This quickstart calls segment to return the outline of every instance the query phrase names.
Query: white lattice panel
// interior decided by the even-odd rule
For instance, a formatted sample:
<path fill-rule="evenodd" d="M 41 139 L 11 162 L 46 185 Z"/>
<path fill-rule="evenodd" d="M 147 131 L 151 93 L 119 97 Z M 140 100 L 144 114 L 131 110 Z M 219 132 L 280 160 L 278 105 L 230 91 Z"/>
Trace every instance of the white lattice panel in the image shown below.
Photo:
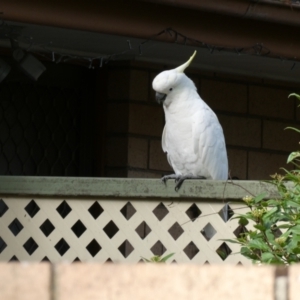
<path fill-rule="evenodd" d="M 52 262 L 66 261 L 91 261 L 106 262 L 106 261 L 135 263 L 140 261 L 141 257 L 150 258 L 155 255 L 175 253 L 170 262 L 185 263 L 216 263 L 249 264 L 250 262 L 240 255 L 236 253 L 239 249 L 237 244 L 223 243 L 222 239 L 234 238 L 239 226 L 236 220 L 229 220 L 233 213 L 244 213 L 243 203 L 230 203 L 226 213 L 224 202 L 189 202 L 185 199 L 177 202 L 164 202 L 157 200 L 109 200 L 79 199 L 3 198 L 0 202 L 0 261 L 7 261 L 15 260 L 24 261 L 37 261 L 48 260 Z"/>

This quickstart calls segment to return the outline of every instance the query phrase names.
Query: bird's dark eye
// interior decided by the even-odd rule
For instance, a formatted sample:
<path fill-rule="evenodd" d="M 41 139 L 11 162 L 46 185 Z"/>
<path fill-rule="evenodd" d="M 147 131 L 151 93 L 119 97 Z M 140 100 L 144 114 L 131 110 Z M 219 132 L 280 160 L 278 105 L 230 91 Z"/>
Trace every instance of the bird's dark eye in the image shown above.
<path fill-rule="evenodd" d="M 170 88 L 169 91 L 172 91 L 174 89 Z"/>

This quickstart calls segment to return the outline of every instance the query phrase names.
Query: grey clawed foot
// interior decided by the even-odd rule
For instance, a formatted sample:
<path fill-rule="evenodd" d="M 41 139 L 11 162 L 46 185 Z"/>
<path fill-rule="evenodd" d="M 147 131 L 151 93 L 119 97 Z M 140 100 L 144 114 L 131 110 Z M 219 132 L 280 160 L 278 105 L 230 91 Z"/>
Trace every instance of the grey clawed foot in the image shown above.
<path fill-rule="evenodd" d="M 167 180 L 171 179 L 175 179 L 175 191 L 178 192 L 183 182 L 187 179 L 206 179 L 205 177 L 201 176 L 195 176 L 190 174 L 188 175 L 180 175 L 172 174 L 170 175 L 166 175 L 161 178 L 162 181 L 165 185 L 167 181 Z"/>
<path fill-rule="evenodd" d="M 170 174 L 172 175 L 166 175 L 161 178 L 161 180 L 165 185 L 167 181 L 167 180 L 171 179 L 175 179 L 175 182 L 178 177 L 178 175 L 174 174 Z"/>
<path fill-rule="evenodd" d="M 177 193 L 180 188 L 185 179 L 184 177 L 186 176 L 179 176 L 175 181 L 176 185 L 175 186 L 175 190 Z"/>

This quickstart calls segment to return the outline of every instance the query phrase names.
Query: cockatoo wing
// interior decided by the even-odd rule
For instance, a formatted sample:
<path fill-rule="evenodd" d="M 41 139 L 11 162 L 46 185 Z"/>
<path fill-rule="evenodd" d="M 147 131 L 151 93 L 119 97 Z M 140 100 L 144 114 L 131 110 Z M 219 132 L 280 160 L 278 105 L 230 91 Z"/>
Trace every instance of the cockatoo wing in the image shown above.
<path fill-rule="evenodd" d="M 199 156 L 203 166 L 205 167 L 211 176 L 215 180 L 227 180 L 228 176 L 228 166 L 227 155 L 224 137 L 222 128 L 215 113 L 206 105 L 194 115 L 193 137 L 194 145 L 194 153 Z"/>
<path fill-rule="evenodd" d="M 163 131 L 162 136 L 162 140 L 161 140 L 163 152 L 167 152 L 166 141 L 166 127 L 165 125 Z"/>
<path fill-rule="evenodd" d="M 162 137 L 162 141 L 161 139 L 162 144 L 162 148 L 164 153 L 165 153 L 169 152 L 167 150 L 167 134 L 166 125 L 163 130 Z M 170 166 L 174 169 L 174 167 L 171 162 L 170 157 L 169 153 L 168 155 L 167 153 L 167 159 Z"/>

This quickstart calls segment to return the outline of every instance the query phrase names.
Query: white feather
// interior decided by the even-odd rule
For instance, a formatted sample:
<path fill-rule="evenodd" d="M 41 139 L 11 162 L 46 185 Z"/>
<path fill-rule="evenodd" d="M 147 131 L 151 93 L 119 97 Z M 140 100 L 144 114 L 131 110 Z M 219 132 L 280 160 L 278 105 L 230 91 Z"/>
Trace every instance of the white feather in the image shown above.
<path fill-rule="evenodd" d="M 203 176 L 208 179 L 219 180 L 226 180 L 228 177 L 228 165 L 225 141 L 222 128 L 216 115 L 198 94 L 194 84 L 184 73 L 178 72 L 178 68 L 173 70 L 165 71 L 156 76 L 153 82 L 153 87 L 156 92 L 162 93 L 167 95 L 163 105 L 166 122 L 162 136 L 162 150 L 167 153 L 168 160 L 176 175 L 184 175 Z"/>

